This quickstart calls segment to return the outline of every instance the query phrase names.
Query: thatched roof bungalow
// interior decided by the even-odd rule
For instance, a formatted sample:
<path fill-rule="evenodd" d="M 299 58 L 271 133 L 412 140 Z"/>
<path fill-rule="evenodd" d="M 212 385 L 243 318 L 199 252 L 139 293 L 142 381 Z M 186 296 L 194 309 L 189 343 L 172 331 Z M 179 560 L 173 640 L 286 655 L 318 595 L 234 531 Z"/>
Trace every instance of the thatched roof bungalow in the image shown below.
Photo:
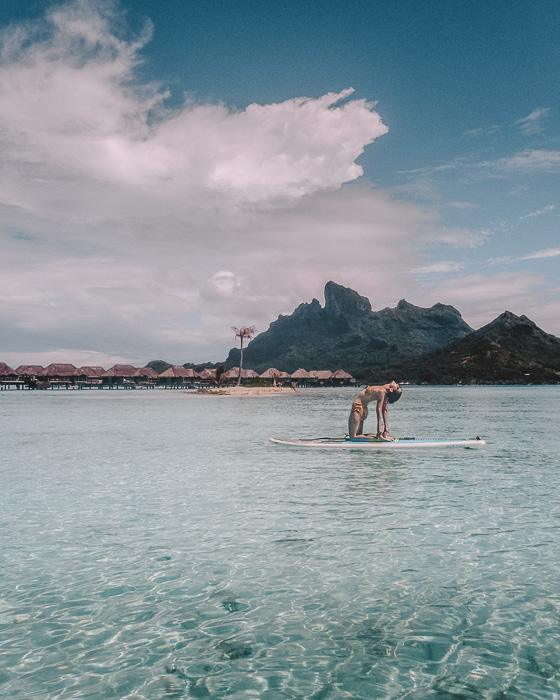
<path fill-rule="evenodd" d="M 17 372 L 5 363 L 0 361 L 0 389 L 4 389 L 10 386 L 16 386 L 18 389 L 23 387 L 26 383 L 23 379 L 18 376 Z"/>
<path fill-rule="evenodd" d="M 51 379 L 66 381 L 70 380 L 80 375 L 79 370 L 72 364 L 52 363 L 46 367 L 41 376 Z"/>
<path fill-rule="evenodd" d="M 22 377 L 31 377 L 42 376 L 44 372 L 43 366 L 39 365 L 21 365 L 15 370 L 16 374 Z"/>
<path fill-rule="evenodd" d="M 199 374 L 192 369 L 181 366 L 172 366 L 157 376 L 161 378 L 186 378 L 193 379 L 200 376 Z"/>
<path fill-rule="evenodd" d="M 259 377 L 259 374 L 255 370 L 249 369 L 241 369 L 241 379 L 249 379 Z M 228 379 L 237 379 L 239 376 L 239 367 L 233 367 L 223 374 Z"/>
<path fill-rule="evenodd" d="M 204 368 L 199 374 L 200 378 L 204 380 L 215 380 L 216 376 L 216 369 Z"/>
<path fill-rule="evenodd" d="M 340 369 L 332 373 L 331 380 L 338 385 L 341 384 L 347 384 L 355 381 L 352 375 L 341 369 Z"/>
<path fill-rule="evenodd" d="M 79 376 L 89 378 L 99 378 L 103 375 L 105 371 L 103 367 L 99 366 L 83 366 L 79 368 Z"/>
<path fill-rule="evenodd" d="M 224 377 L 229 380 L 230 379 L 237 379 L 239 375 L 239 370 L 241 369 L 237 366 L 238 367 L 233 367 L 228 370 L 229 371 L 224 372 L 223 377 Z M 245 370 L 243 370 L 242 373 L 242 378 L 244 378 L 245 374 Z"/>
<path fill-rule="evenodd" d="M 136 368 L 135 374 L 134 376 L 141 378 L 146 378 L 153 379 L 158 378 L 159 375 L 157 373 L 153 368 L 149 367 L 145 367 L 141 368 Z"/>
<path fill-rule="evenodd" d="M 200 375 L 192 369 L 181 366 L 171 366 L 162 373 L 158 375 L 159 383 L 168 386 L 184 385 L 186 380 L 190 380 L 190 384 L 194 384 L 194 379 L 200 377 Z"/>
<path fill-rule="evenodd" d="M 313 370 L 309 372 L 310 378 L 320 381 L 327 381 L 331 379 L 333 374 L 331 370 Z"/>
<path fill-rule="evenodd" d="M 309 372 L 302 368 L 299 368 L 299 369 L 292 373 L 291 375 L 291 379 L 299 380 L 304 379 L 308 379 L 310 376 Z"/>
<path fill-rule="evenodd" d="M 139 380 L 144 379 L 152 380 L 158 378 L 158 374 L 150 367 L 137 368 L 131 365 L 115 365 L 100 376 L 110 385 L 117 384 L 127 384 L 125 385 L 139 384 Z"/>
<path fill-rule="evenodd" d="M 104 382 L 110 386 L 117 385 L 131 385 L 137 383 L 138 376 L 136 373 L 138 368 L 131 365 L 115 365 L 101 375 Z"/>
<path fill-rule="evenodd" d="M 278 379 L 281 374 L 281 373 L 278 369 L 274 368 L 270 368 L 260 374 L 261 379 L 262 378 L 269 379 Z"/>
<path fill-rule="evenodd" d="M 115 365 L 104 372 L 102 376 L 110 378 L 110 377 L 119 378 L 131 378 L 137 376 L 136 374 L 137 368 L 131 365 Z"/>

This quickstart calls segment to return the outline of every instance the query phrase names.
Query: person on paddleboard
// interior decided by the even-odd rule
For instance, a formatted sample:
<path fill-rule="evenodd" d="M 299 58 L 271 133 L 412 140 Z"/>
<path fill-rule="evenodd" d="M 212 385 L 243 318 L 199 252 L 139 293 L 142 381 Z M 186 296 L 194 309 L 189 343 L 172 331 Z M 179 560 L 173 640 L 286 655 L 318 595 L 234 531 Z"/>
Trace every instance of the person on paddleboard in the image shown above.
<path fill-rule="evenodd" d="M 348 423 L 349 440 L 369 439 L 374 438 L 386 441 L 394 441 L 389 435 L 387 415 L 388 415 L 388 404 L 396 402 L 402 396 L 402 388 L 393 380 L 388 384 L 380 386 L 366 386 L 353 401 Z M 368 404 L 374 399 L 377 403 L 376 407 L 377 419 L 377 435 L 363 433 L 364 422 L 368 415 Z"/>

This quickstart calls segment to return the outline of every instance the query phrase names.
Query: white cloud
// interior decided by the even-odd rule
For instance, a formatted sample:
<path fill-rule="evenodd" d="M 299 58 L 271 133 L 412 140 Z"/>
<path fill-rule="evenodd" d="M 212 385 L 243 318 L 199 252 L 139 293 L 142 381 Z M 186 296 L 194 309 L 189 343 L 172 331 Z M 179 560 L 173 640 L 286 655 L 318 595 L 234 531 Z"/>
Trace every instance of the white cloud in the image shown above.
<path fill-rule="evenodd" d="M 490 136 L 499 133 L 502 129 L 502 127 L 498 125 L 492 125 L 490 126 L 480 127 L 471 129 L 464 132 L 463 136 L 468 138 L 472 138 L 486 136 Z"/>
<path fill-rule="evenodd" d="M 520 131 L 525 135 L 533 135 L 539 133 L 543 130 L 542 122 L 549 116 L 550 108 L 537 108 L 531 112 L 528 116 L 519 119 L 513 122 L 513 127 L 519 127 Z M 494 135 L 502 132 L 504 128 L 511 129 L 512 123 L 505 126 L 495 124 L 488 126 L 484 126 L 471 129 L 464 132 L 463 136 L 469 138 L 475 138 Z"/>
<path fill-rule="evenodd" d="M 540 250 L 517 259 L 522 260 L 529 260 L 544 259 L 556 257 L 560 257 L 560 249 L 556 248 L 550 248 L 552 249 Z"/>
<path fill-rule="evenodd" d="M 504 311 L 508 310 L 518 315 L 526 315 L 547 332 L 560 335 L 560 326 L 558 316 L 558 307 L 560 303 L 560 288 L 551 284 L 546 278 L 536 274 L 524 272 L 503 272 L 487 275 L 480 273 L 454 277 L 434 283 L 428 281 L 424 286 L 423 298 L 426 305 L 442 301 L 457 307 L 467 322 L 476 329 L 490 322 Z M 543 287 L 546 292 L 543 296 Z"/>
<path fill-rule="evenodd" d="M 537 216 L 547 212 L 555 210 L 555 206 L 553 205 L 549 205 L 540 210 L 534 211 L 526 215 L 519 217 L 521 221 L 522 220 L 523 220 Z"/>
<path fill-rule="evenodd" d="M 230 271 L 221 270 L 211 276 L 203 286 L 200 293 L 202 297 L 211 301 L 223 301 L 245 291 L 243 280 Z"/>
<path fill-rule="evenodd" d="M 465 264 L 464 263 L 449 261 L 443 261 L 426 265 L 425 265 L 410 271 L 414 274 L 425 275 L 431 275 L 448 274 L 453 272 L 457 272 L 465 268 Z"/>
<path fill-rule="evenodd" d="M 470 202 L 462 201 L 450 201 L 443 205 L 444 206 L 449 208 L 460 209 L 474 209 L 478 207 L 478 205 Z"/>
<path fill-rule="evenodd" d="M 542 122 L 548 117 L 550 110 L 549 108 L 540 108 L 533 110 L 527 117 L 520 119 L 515 122 L 515 125 L 519 126 L 523 134 L 528 135 L 533 135 L 542 131 Z"/>
<path fill-rule="evenodd" d="M 495 161 L 487 161 L 479 165 L 482 167 L 489 168 L 499 171 L 514 174 L 529 174 L 543 172 L 550 173 L 560 171 L 560 151 L 540 150 L 535 149 L 521 151 L 513 156 L 501 158 Z"/>
<path fill-rule="evenodd" d="M 245 110 L 233 110 L 224 105 L 188 103 L 178 110 L 164 110 L 165 92 L 152 85 L 136 85 L 133 80 L 139 52 L 148 37 L 147 31 L 137 42 L 121 41 L 112 30 L 112 13 L 100 14 L 94 5 L 82 0 L 47 14 L 49 35 L 37 37 L 31 29 L 4 35 L 0 84 L 0 106 L 3 154 L 8 161 L 24 165 L 25 173 L 63 180 L 76 177 L 91 178 L 128 186 L 183 190 L 202 189 L 235 196 L 237 200 L 261 201 L 276 197 L 297 197 L 354 180 L 363 174 L 355 160 L 374 139 L 388 131 L 371 104 L 362 99 L 349 100 L 352 88 L 313 99 L 304 97 L 267 105 L 250 104 Z M 26 195 L 11 188 L 11 204 L 25 205 Z"/>
<path fill-rule="evenodd" d="M 445 227 L 441 226 L 433 229 L 433 234 L 434 238 L 437 242 L 451 245 L 455 247 L 462 247 L 475 248 L 483 244 L 489 234 L 487 231 L 469 229 L 453 228 Z"/>
<path fill-rule="evenodd" d="M 536 260 L 541 260 L 553 258 L 560 256 L 560 249 L 556 248 L 548 248 L 550 249 L 541 250 L 525 255 L 516 257 L 506 256 L 496 258 L 490 261 L 491 265 L 507 263 L 513 263 L 521 261 Z"/>
<path fill-rule="evenodd" d="M 151 219 L 131 218 L 135 199 L 123 203 L 121 218 L 96 225 L 96 240 L 82 257 L 68 252 L 69 225 L 62 216 L 51 223 L 54 245 L 45 251 L 41 244 L 14 238 L 6 241 L 3 273 L 0 277 L 0 323 L 4 330 L 4 339 L 24 351 L 30 344 L 40 342 L 47 348 L 91 348 L 109 355 L 132 354 L 145 360 L 161 357 L 176 362 L 222 358 L 233 343 L 229 331 L 231 325 L 255 325 L 262 332 L 279 313 L 291 313 L 297 304 L 321 294 L 324 284 L 331 279 L 367 294 L 378 308 L 395 302 L 412 287 L 406 270 L 416 265 L 433 218 L 420 208 L 394 200 L 370 187 L 349 186 L 333 192 L 317 193 L 291 202 L 243 212 L 230 231 L 220 218 L 197 224 L 192 237 L 176 235 L 189 222 L 180 215 L 166 220 L 155 238 Z M 134 238 L 112 234 L 126 230 L 134 223 Z M 58 223 L 60 239 L 53 237 Z M 26 255 L 26 265 L 16 263 Z M 213 240 L 216 227 L 221 235 Z M 94 252 L 102 246 L 103 255 Z"/>

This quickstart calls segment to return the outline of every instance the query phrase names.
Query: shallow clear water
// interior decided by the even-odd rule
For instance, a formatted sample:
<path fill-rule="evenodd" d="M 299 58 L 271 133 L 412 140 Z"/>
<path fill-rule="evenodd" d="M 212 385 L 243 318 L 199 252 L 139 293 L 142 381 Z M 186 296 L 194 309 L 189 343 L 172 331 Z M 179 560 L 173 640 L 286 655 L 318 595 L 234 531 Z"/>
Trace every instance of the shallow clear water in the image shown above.
<path fill-rule="evenodd" d="M 351 698 L 477 699 L 510 700 L 560 698 L 560 556 L 559 433 L 560 387 L 406 388 L 402 400 L 390 409 L 391 433 L 421 437 L 485 437 L 488 446 L 476 450 L 454 449 L 383 453 L 306 451 L 275 446 L 266 441 L 269 435 L 306 437 L 343 434 L 354 390 L 308 390 L 276 397 L 195 397 L 181 391 L 0 392 L 0 555 L 0 698 L 77 698 L 237 698 L 335 700 Z"/>

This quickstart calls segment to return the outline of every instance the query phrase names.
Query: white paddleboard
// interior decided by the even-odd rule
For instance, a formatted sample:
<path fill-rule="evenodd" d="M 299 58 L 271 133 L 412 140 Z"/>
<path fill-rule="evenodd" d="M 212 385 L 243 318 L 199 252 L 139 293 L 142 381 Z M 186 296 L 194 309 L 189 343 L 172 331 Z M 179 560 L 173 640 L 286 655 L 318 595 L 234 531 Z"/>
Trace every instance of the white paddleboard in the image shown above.
<path fill-rule="evenodd" d="M 350 440 L 346 438 L 334 438 L 326 437 L 310 439 L 289 440 L 271 437 L 269 439 L 273 444 L 294 447 L 317 448 L 367 450 L 375 449 L 379 450 L 421 448 L 454 447 L 462 447 L 466 448 L 479 447 L 486 444 L 486 441 L 478 437 L 466 439 L 431 439 L 409 438 L 395 438 L 391 441 L 386 441 L 373 438 L 365 440 Z"/>

